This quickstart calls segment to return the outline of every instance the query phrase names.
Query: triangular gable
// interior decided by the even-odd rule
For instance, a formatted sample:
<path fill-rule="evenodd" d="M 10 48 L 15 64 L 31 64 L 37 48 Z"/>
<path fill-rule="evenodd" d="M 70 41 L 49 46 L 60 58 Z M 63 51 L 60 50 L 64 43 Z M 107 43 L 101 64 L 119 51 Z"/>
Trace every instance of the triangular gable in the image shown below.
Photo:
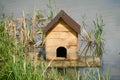
<path fill-rule="evenodd" d="M 60 20 L 58 19 L 62 18 L 64 21 L 65 22 L 75 31 L 79 34 L 80 34 L 80 25 L 77 23 L 69 16 L 62 10 L 61 10 L 53 20 L 49 23 L 48 24 L 44 29 L 45 33 L 48 31 L 50 30 L 48 29 L 51 29 L 54 25 L 55 24 Z"/>

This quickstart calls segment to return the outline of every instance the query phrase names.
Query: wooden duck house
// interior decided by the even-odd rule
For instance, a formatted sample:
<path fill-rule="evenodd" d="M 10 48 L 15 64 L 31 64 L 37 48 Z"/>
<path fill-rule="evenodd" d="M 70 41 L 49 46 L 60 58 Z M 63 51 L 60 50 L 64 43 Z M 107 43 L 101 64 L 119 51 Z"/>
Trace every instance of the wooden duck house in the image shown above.
<path fill-rule="evenodd" d="M 78 58 L 78 36 L 80 33 L 80 25 L 77 23 L 69 16 L 62 10 L 61 10 L 53 20 L 52 19 L 50 23 L 48 23 L 48 24 L 45 28 L 44 30 L 45 34 L 46 41 L 45 42 L 46 59 L 48 60 L 52 60 L 55 57 L 54 61 L 55 60 L 77 60 Z"/>
<path fill-rule="evenodd" d="M 76 65 L 78 67 L 84 67 L 93 66 L 91 67 L 96 66 L 94 67 L 99 66 L 100 66 L 100 58 L 98 57 L 94 57 L 94 60 L 92 56 L 88 56 L 87 58 L 80 56 L 80 57 L 79 59 L 78 52 L 78 36 L 80 33 L 80 29 L 81 29 L 79 24 L 78 24 L 69 16 L 62 10 L 61 10 L 54 19 L 53 18 L 49 24 L 48 22 L 48 25 L 44 28 L 45 36 L 45 43 L 46 59 L 48 61 L 46 61 L 49 66 L 50 62 L 51 61 L 52 61 L 51 66 L 58 67 L 74 67 Z M 87 61 L 87 65 L 86 63 Z"/>

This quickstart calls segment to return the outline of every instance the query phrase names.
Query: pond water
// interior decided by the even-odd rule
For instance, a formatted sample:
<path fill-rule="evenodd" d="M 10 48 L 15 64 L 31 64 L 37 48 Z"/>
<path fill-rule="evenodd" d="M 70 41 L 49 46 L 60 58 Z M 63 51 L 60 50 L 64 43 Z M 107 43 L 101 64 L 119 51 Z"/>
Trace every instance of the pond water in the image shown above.
<path fill-rule="evenodd" d="M 105 49 L 103 57 L 103 64 L 100 70 L 104 72 L 106 69 L 107 67 L 110 70 L 111 74 L 111 80 L 120 80 L 120 0 L 52 0 L 52 2 L 55 2 L 58 10 L 60 10 L 62 9 L 67 13 L 76 21 L 80 24 L 82 23 L 82 19 L 81 17 L 82 15 L 86 15 L 86 22 L 89 26 L 87 27 L 92 27 L 92 23 L 93 19 L 95 19 L 96 14 L 101 15 L 102 15 L 105 25 L 104 30 L 105 48 L 103 49 Z M 46 5 L 48 2 L 48 0 L 29 0 L 0 0 L 0 15 L 3 11 L 4 12 L 8 15 L 12 14 L 18 17 L 21 15 L 22 10 L 24 10 L 26 14 L 30 13 L 33 14 L 34 7 L 36 6 L 37 9 L 44 10 L 48 10 L 46 6 Z"/>

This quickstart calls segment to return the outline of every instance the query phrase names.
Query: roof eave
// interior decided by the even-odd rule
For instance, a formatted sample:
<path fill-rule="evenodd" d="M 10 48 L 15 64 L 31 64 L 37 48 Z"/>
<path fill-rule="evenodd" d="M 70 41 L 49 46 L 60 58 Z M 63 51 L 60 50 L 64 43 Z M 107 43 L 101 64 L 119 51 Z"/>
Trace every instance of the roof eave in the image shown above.
<path fill-rule="evenodd" d="M 44 28 L 44 32 L 47 33 L 47 30 L 48 32 L 50 28 L 56 24 L 59 20 L 61 18 L 75 31 L 79 34 L 80 34 L 80 25 L 77 23 L 69 16 L 62 10 L 57 14 L 57 16 L 56 17 L 52 19 L 50 23 L 48 23 L 48 25 Z"/>

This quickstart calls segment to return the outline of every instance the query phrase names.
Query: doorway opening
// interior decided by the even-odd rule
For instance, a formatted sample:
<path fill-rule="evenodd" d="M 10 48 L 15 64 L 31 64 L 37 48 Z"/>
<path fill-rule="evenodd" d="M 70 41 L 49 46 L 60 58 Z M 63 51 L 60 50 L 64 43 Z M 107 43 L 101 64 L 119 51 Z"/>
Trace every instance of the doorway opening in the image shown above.
<path fill-rule="evenodd" d="M 66 48 L 62 47 L 58 47 L 56 53 L 57 58 L 58 57 L 62 57 L 67 58 L 67 52 Z"/>

